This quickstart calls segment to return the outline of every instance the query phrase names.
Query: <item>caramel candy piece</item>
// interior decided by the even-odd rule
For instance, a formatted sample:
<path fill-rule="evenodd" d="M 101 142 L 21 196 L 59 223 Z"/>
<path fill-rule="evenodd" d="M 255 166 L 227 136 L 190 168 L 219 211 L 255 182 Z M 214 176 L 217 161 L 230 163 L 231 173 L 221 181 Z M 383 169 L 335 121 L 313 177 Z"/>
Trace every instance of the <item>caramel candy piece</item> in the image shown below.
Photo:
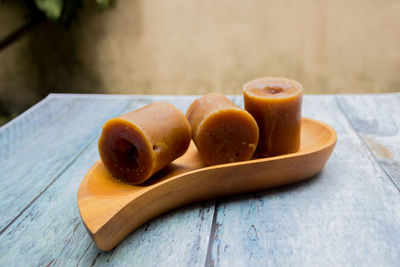
<path fill-rule="evenodd" d="M 251 115 L 246 111 L 237 106 L 225 96 L 217 94 L 207 94 L 193 102 L 187 111 L 186 116 L 192 128 L 192 136 L 195 144 L 202 159 L 206 164 L 211 165 L 247 160 L 250 160 L 255 151 L 259 136 L 257 123 Z"/>
<path fill-rule="evenodd" d="M 300 149 L 301 116 L 302 93 L 303 89 L 301 84 L 296 81 L 283 78 L 259 78 L 246 83 L 243 88 L 245 109 L 252 114 L 257 122 L 260 132 L 260 137 L 257 149 L 257 152 L 265 156 L 276 156 L 296 152 Z"/>
<path fill-rule="evenodd" d="M 156 102 L 134 111 L 109 120 L 104 125 L 98 144 L 99 153 L 102 161 L 105 166 L 113 176 L 131 184 L 138 184 L 143 182 L 155 173 L 186 152 L 189 146 L 191 138 L 190 130 L 190 126 L 183 113 L 177 109 L 174 105 L 163 102 Z"/>

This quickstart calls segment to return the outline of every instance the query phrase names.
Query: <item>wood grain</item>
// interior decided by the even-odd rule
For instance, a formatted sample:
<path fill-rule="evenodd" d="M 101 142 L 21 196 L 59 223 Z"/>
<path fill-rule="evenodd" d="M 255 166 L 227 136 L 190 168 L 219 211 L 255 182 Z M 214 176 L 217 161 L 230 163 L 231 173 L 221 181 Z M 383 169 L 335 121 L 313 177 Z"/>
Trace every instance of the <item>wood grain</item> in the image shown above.
<path fill-rule="evenodd" d="M 10 157 L 3 160 L 0 166 L 0 188 L 8 188 L 4 193 L 0 195 L 1 206 L 0 211 L 2 215 L 0 218 L 0 233 L 17 217 L 21 215 L 25 208 L 31 204 L 39 195 L 61 175 L 63 171 L 71 165 L 82 150 L 86 147 L 88 143 L 94 139 L 101 129 L 101 126 L 105 120 L 118 114 L 128 103 L 126 100 L 119 103 L 104 100 L 102 101 L 92 101 L 76 99 L 74 105 L 65 108 L 64 116 L 61 116 L 42 130 L 38 130 L 34 132 L 34 137 Z M 52 106 L 53 110 L 62 109 L 63 103 L 58 103 L 61 104 Z M 15 131 L 24 130 L 25 126 L 20 128 L 16 127 Z M 48 114 L 39 112 L 37 116 Z M 19 134 L 14 132 L 14 136 Z M 18 139 L 13 141 L 18 143 Z"/>
<path fill-rule="evenodd" d="M 80 181 L 92 163 L 98 159 L 97 140 L 93 140 L 88 148 L 78 156 L 72 167 L 66 169 L 54 183 L 42 194 L 36 200 L 0 237 L 0 262 L 13 264 L 17 254 L 21 264 L 46 265 L 50 263 L 56 265 L 80 265 L 84 266 L 109 262 L 111 257 L 115 263 L 130 264 L 133 257 L 137 263 L 149 266 L 157 263 L 161 264 L 174 265 L 177 261 L 187 263 L 188 266 L 203 265 L 205 260 L 214 207 L 214 201 L 194 205 L 175 211 L 160 217 L 139 229 L 125 241 L 122 249 L 117 249 L 110 253 L 100 253 L 87 233 L 85 228 L 81 222 L 76 204 L 76 194 Z M 127 100 L 131 103 L 119 113 L 126 112 L 147 104 L 152 101 L 159 101 L 164 100 L 174 103 L 181 109 L 186 109 L 195 97 L 140 97 L 133 96 L 117 97 L 107 97 L 108 101 L 123 106 Z M 78 96 L 94 103 L 106 99 L 102 96 Z M 173 251 L 182 251 L 179 258 Z M 152 251 L 151 257 L 146 255 L 146 251 Z M 21 250 L 29 251 L 29 253 L 20 254 Z M 36 227 L 30 227 L 33 221 Z M 149 234 L 155 238 L 148 238 Z M 158 242 L 163 239 L 167 242 Z"/>
<path fill-rule="evenodd" d="M 83 104 L 78 99 L 59 98 L 54 95 L 50 95 L 26 112 L 18 117 L 8 124 L 1 128 L 0 143 L 0 160 L 13 156 L 16 152 L 35 140 L 35 138 L 45 132 L 58 120 L 68 112 L 68 116 L 75 117 L 79 112 L 80 106 Z"/>
<path fill-rule="evenodd" d="M 309 181 L 275 190 L 222 200 L 217 203 L 216 222 L 211 233 L 213 242 L 207 260 L 208 265 L 214 266 L 250 265 L 257 266 L 264 265 L 375 265 L 396 266 L 399 261 L 400 249 L 398 245 L 400 238 L 400 198 L 397 190 L 382 170 L 349 124 L 333 98 L 327 97 L 307 96 L 304 100 L 304 115 L 323 120 L 332 125 L 338 131 L 338 143 L 333 155 L 322 173 Z"/>
<path fill-rule="evenodd" d="M 173 265 L 180 261 L 188 266 L 203 265 L 207 248 L 214 206 L 214 202 L 210 202 L 193 205 L 162 216 L 140 228 L 127 238 L 123 244 L 111 253 L 101 253 L 92 241 L 81 221 L 76 203 L 76 195 L 81 180 L 92 163 L 98 159 L 97 142 L 93 141 L 90 145 L 75 162 L 73 167 L 68 169 L 56 180 L 54 184 L 33 203 L 22 216 L 17 219 L 0 237 L 0 263 L 13 265 L 17 256 L 21 266 L 34 264 L 43 267 L 51 262 L 55 266 L 63 266 L 78 265 L 87 266 L 96 261 L 97 264 L 106 263 L 110 260 L 117 265 L 123 265 L 135 263 L 144 266 L 149 266 L 157 264 Z M 177 256 L 176 251 L 181 252 Z"/>
<path fill-rule="evenodd" d="M 379 163 L 395 184 L 400 191 L 400 188 L 400 109 L 400 94 L 385 94 L 378 97 L 373 95 L 360 95 L 338 96 L 337 101 L 350 123 L 358 133 L 366 145 L 374 155 Z"/>
<path fill-rule="evenodd" d="M 335 96 L 304 96 L 304 116 L 322 120 L 333 126 L 338 131 L 338 143 L 336 149 L 321 175 L 304 183 L 265 192 L 218 200 L 216 213 L 214 215 L 214 201 L 193 205 L 175 210 L 157 218 L 139 228 L 115 249 L 108 253 L 100 252 L 91 240 L 79 218 L 76 202 L 76 195 L 80 180 L 92 163 L 97 160 L 96 138 L 102 120 L 126 109 L 134 109 L 149 102 L 165 99 L 185 110 L 196 97 L 146 96 L 111 96 L 65 95 L 56 97 L 72 99 L 83 99 L 91 104 L 92 108 L 82 109 L 82 113 L 90 111 L 97 107 L 98 117 L 104 118 L 90 122 L 81 130 L 74 128 L 68 120 L 83 119 L 70 117 L 69 113 L 42 134 L 49 136 L 59 133 L 59 138 L 67 138 L 63 144 L 69 149 L 54 154 L 60 163 L 51 166 L 43 164 L 40 171 L 33 167 L 28 176 L 22 177 L 18 170 L 12 168 L 8 175 L 4 175 L 0 166 L 2 180 L 14 179 L 18 180 L 28 177 L 28 181 L 44 184 L 40 179 L 47 179 L 47 173 L 52 173 L 58 178 L 31 202 L 32 193 L 23 194 L 23 189 L 13 199 L 13 207 L 8 210 L 1 205 L 2 214 L 16 218 L 0 236 L 0 264 L 15 266 L 17 258 L 21 265 L 42 265 L 52 264 L 56 266 L 86 265 L 199 266 L 263 263 L 286 265 L 362 265 L 397 266 L 399 261 L 400 197 L 390 178 L 383 170 L 373 149 L 368 149 L 350 116 L 346 119 L 342 113 L 368 114 L 370 106 L 374 104 L 381 113 L 378 118 L 369 113 L 368 124 L 373 117 L 381 132 L 392 132 L 390 122 L 397 122 L 397 117 L 392 114 L 392 120 L 381 122 L 389 111 L 395 111 L 399 94 L 389 95 L 390 101 L 380 95 L 369 96 L 371 100 L 350 102 L 338 108 L 342 99 L 335 100 Z M 92 139 L 80 140 L 65 136 L 66 130 L 53 131 L 55 127 L 75 129 L 77 134 L 91 132 Z M 399 152 L 396 146 L 386 145 L 387 140 L 400 143 L 395 134 L 377 140 L 391 151 L 392 156 Z M 38 162 L 39 158 L 23 156 L 18 148 L 15 154 L 7 160 L 22 158 L 29 162 L 21 164 L 22 169 L 30 167 L 29 161 Z M 68 166 L 61 167 L 64 153 L 70 153 L 73 149 L 77 150 L 76 159 Z M 36 130 L 29 136 L 41 145 L 42 150 L 55 149 L 56 145 L 48 145 L 44 137 L 34 137 Z M 1 191 L 0 199 L 5 200 L 15 186 Z M 32 151 L 31 145 L 37 150 L 39 146 L 27 142 L 26 152 Z M 241 97 L 233 96 L 234 103 L 241 104 Z M 44 121 L 33 117 L 26 121 Z M 369 136 L 377 138 L 379 132 Z M 346 100 L 354 96 L 342 96 Z M 86 150 L 80 142 L 86 142 Z M 362 119 L 365 115 L 356 115 Z M 0 129 L 0 140 L 3 133 Z"/>

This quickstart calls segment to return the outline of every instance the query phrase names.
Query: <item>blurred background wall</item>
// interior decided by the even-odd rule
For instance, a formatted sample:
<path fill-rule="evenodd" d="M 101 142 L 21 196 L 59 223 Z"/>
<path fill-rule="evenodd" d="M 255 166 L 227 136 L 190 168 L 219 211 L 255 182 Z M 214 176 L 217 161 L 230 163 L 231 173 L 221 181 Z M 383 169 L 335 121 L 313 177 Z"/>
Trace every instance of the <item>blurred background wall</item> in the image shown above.
<path fill-rule="evenodd" d="M 51 92 L 78 93 L 161 94 L 203 94 L 209 92 L 219 92 L 227 94 L 240 94 L 242 84 L 251 79 L 262 76 L 283 76 L 301 81 L 307 93 L 376 93 L 400 91 L 400 1 L 394 0 L 285 0 L 279 1 L 243 0 L 118 0 L 109 8 L 100 12 L 93 1 L 87 1 L 75 22 L 67 29 L 55 22 L 43 21 L 32 27 L 19 38 L 0 51 L 0 112 L 17 113 L 30 106 Z M 19 1 L 0 2 L 0 39 L 26 23 L 24 5 Z"/>

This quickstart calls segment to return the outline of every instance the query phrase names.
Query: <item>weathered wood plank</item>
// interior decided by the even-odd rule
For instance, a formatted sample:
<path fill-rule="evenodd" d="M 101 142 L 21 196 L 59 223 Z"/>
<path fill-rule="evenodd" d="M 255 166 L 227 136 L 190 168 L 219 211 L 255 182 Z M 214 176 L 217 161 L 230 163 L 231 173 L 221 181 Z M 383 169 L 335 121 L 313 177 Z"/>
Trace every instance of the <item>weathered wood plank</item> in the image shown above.
<path fill-rule="evenodd" d="M 17 257 L 21 265 L 33 265 L 44 266 L 51 262 L 56 266 L 67 266 L 79 264 L 87 266 L 94 262 L 99 264 L 111 261 L 116 265 L 133 264 L 139 266 L 150 266 L 160 264 L 167 265 L 171 264 L 184 263 L 188 265 L 203 265 L 210 231 L 214 202 L 193 205 L 166 214 L 145 225 L 136 231 L 111 253 L 103 253 L 96 248 L 81 221 L 76 203 L 76 195 L 81 180 L 89 168 L 98 158 L 97 143 L 93 141 L 89 148 L 77 159 L 72 167 L 67 169 L 57 181 L 32 204 L 24 214 L 0 236 L 0 263 L 5 264 L 14 264 Z"/>
<path fill-rule="evenodd" d="M 45 266 L 51 262 L 55 264 L 68 260 L 79 259 L 82 254 L 80 250 L 84 251 L 92 242 L 88 236 L 85 229 L 80 220 L 78 211 L 76 205 L 76 193 L 78 182 L 85 171 L 81 166 L 88 163 L 95 155 L 93 141 L 90 149 L 86 150 L 75 162 L 72 168 L 68 168 L 59 179 L 34 202 L 5 232 L 0 235 L 0 261 L 2 265 L 9 264 L 15 264 L 16 258 L 21 266 L 35 265 L 36 266 Z M 71 239 L 75 234 L 76 238 L 73 247 L 70 246 Z"/>
<path fill-rule="evenodd" d="M 79 113 L 79 108 L 82 103 L 71 98 L 59 98 L 54 95 L 50 95 L 36 105 L 22 114 L 6 125 L 0 128 L 0 160 L 4 160 L 6 158 L 12 157 L 18 149 L 24 149 L 25 146 L 34 141 L 36 137 L 44 132 L 63 116 L 68 112 L 68 115 L 72 117 Z"/>
<path fill-rule="evenodd" d="M 108 253 L 100 252 L 91 241 L 80 220 L 76 205 L 76 193 L 81 179 L 92 163 L 98 158 L 95 140 L 99 132 L 94 125 L 87 126 L 93 133 L 90 145 L 56 178 L 0 236 L 0 262 L 13 264 L 18 257 L 22 265 L 44 265 L 50 263 L 57 265 L 102 265 L 108 263 L 118 265 L 205 265 L 278 264 L 353 264 L 357 263 L 394 265 L 399 262 L 400 220 L 400 202 L 398 193 L 394 187 L 349 125 L 330 96 L 305 96 L 305 115 L 330 123 L 338 131 L 339 141 L 332 158 L 321 175 L 307 182 L 274 190 L 232 198 L 218 203 L 218 211 L 214 219 L 214 201 L 193 205 L 166 214 L 148 223 L 136 231 L 114 250 Z M 121 99 L 131 103 L 126 108 L 120 107 L 119 113 L 130 111 L 150 102 L 165 100 L 174 104 L 184 112 L 195 97 L 170 97 L 158 96 L 142 98 L 135 96 L 124 98 L 98 96 L 89 102 L 104 103 L 109 102 L 120 103 Z M 65 120 L 60 124 L 72 128 L 72 123 Z M 106 113 L 108 104 L 104 104 L 99 113 Z M 241 104 L 241 97 L 232 97 L 235 103 Z M 88 95 L 76 98 L 89 100 Z M 208 239 L 212 227 L 212 240 Z M 211 245 L 206 257 L 209 240 Z M 19 171 L 15 179 L 21 179 Z M 77 134 L 85 131 L 77 129 Z M 18 156 L 25 153 L 17 151 Z M 211 227 L 213 219 L 216 223 Z M 63 137 L 61 130 L 59 138 Z M 28 144 L 27 150 L 32 150 Z"/>
<path fill-rule="evenodd" d="M 215 202 L 201 203 L 182 208 L 159 217 L 137 230 L 120 245 L 110 253 L 100 252 L 91 241 L 80 220 L 76 204 L 76 194 L 81 180 L 88 169 L 98 158 L 96 140 L 76 160 L 73 165 L 64 172 L 26 211 L 23 216 L 19 217 L 0 237 L 0 256 L 0 263 L 13 263 L 17 255 L 21 263 L 30 264 L 45 265 L 51 262 L 56 265 L 63 265 L 80 264 L 84 266 L 91 264 L 100 265 L 110 261 L 117 265 L 140 265 L 144 266 L 184 264 L 190 266 L 204 265 Z M 180 97 L 171 98 L 155 97 L 151 99 L 134 99 L 128 107 L 121 112 L 130 111 L 149 102 L 165 100 L 174 104 L 182 110 L 186 109 L 194 98 L 184 99 Z M 23 255 L 19 251 L 24 251 Z"/>
<path fill-rule="evenodd" d="M 212 244 L 207 260 L 207 265 L 229 266 L 292 265 L 340 265 L 396 266 L 400 261 L 400 195 L 395 187 L 349 124 L 337 105 L 333 97 L 325 96 L 306 96 L 304 100 L 304 116 L 319 119 L 332 125 L 338 131 L 338 144 L 330 160 L 322 173 L 311 180 L 279 189 L 236 197 L 217 202 L 216 223 L 212 233 Z"/>
<path fill-rule="evenodd" d="M 400 191 L 400 100 L 400 94 L 384 94 L 382 95 L 359 95 L 337 96 L 337 101 L 350 123 L 359 134 L 362 139 L 372 152 L 381 166 L 394 182 Z"/>
<path fill-rule="evenodd" d="M 44 131 L 34 135 L 28 144 L 14 153 L 12 157 L 2 160 L 0 167 L 0 187 L 8 189 L 0 195 L 0 212 L 2 215 L 0 218 L 0 234 L 18 216 L 20 216 L 24 209 L 34 201 L 36 197 L 48 187 L 66 168 L 72 164 L 74 160 L 90 141 L 92 141 L 100 130 L 102 125 L 106 119 L 116 115 L 128 104 L 128 101 L 109 101 L 103 100 L 95 101 L 91 101 L 83 99 L 75 101 L 80 104 L 70 106 L 66 112 Z"/>
<path fill-rule="evenodd" d="M 41 124 L 46 116 L 48 115 L 40 116 L 39 113 L 45 113 L 49 109 L 48 107 L 51 102 L 49 100 L 49 96 L 48 96 L 6 124 L 0 127 L 0 159 L 13 153 L 15 147 L 23 140 L 22 136 L 31 135 L 36 129 L 37 125 Z M 21 127 L 25 127 L 17 134 L 15 133 L 17 128 Z M 29 122 L 32 123 L 32 127 L 27 127 L 28 125 L 27 121 L 31 121 Z"/>

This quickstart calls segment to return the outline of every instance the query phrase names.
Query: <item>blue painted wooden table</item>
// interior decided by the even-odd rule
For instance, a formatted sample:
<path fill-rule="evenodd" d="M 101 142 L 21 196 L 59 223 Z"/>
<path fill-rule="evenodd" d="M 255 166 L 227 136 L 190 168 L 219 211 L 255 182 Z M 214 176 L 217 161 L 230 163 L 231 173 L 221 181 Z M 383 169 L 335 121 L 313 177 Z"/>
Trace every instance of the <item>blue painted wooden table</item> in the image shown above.
<path fill-rule="evenodd" d="M 155 101 L 168 101 L 185 112 L 195 96 L 125 96 L 103 95 L 70 95 L 52 94 L 23 114 L 0 129 L 0 266 L 52 265 L 59 266 L 81 265 L 186 266 L 273 266 L 312 265 L 400 266 L 400 93 L 380 95 L 308 95 L 304 96 L 303 115 L 326 122 L 335 128 L 338 134 L 338 142 L 335 150 L 322 173 L 308 181 L 285 187 L 190 205 L 165 214 L 147 223 L 135 231 L 111 252 L 101 252 L 94 244 L 81 221 L 76 202 L 77 190 L 81 180 L 92 164 L 98 159 L 97 140 L 104 122 L 108 119 Z M 242 96 L 231 96 L 235 103 L 242 105 Z"/>

